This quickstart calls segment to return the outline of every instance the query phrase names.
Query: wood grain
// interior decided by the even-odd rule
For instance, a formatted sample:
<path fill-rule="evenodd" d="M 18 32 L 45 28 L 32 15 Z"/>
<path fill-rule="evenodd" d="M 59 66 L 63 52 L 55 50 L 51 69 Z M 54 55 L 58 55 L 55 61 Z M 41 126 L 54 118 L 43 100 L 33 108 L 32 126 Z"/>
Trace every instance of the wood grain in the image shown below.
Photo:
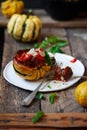
<path fill-rule="evenodd" d="M 53 105 L 51 103 L 50 105 L 49 98 L 50 93 L 46 93 L 45 96 L 46 100 L 42 100 L 41 103 L 41 109 L 46 112 L 52 112 L 50 113 L 55 112 L 59 113 L 61 112 L 65 113 L 66 112 L 83 112 L 86 110 L 78 104 L 75 99 L 74 94 L 75 89 L 77 85 L 76 83 L 75 85 L 74 85 L 67 89 L 63 91 L 59 91 L 55 93 L 59 96 L 58 97 L 56 101 L 55 101 Z M 84 40 L 80 39 L 81 40 L 79 41 L 77 41 L 78 39 L 79 40 L 79 37 L 77 37 L 77 40 L 76 39 L 76 37 L 71 33 L 72 31 L 73 30 L 73 33 L 75 33 L 75 29 L 70 29 L 66 30 L 68 29 L 65 29 L 66 35 L 64 35 L 68 41 L 69 43 L 69 45 L 65 48 L 64 46 L 64 50 L 65 54 L 68 54 L 74 56 L 80 60 L 84 63 L 85 61 L 85 65 L 87 69 L 87 64 L 86 59 L 84 61 L 84 56 L 86 57 L 86 50 L 87 46 L 85 43 L 84 45 Z M 85 80 L 83 79 L 79 81 L 78 84 L 83 81 Z M 81 32 L 80 30 L 77 30 L 77 34 Z M 85 74 L 86 75 L 87 75 L 86 71 Z M 80 57 L 81 54 L 81 58 L 78 57 Z M 79 52 L 83 52 L 81 53 Z M 75 54 L 76 52 L 76 56 Z M 80 55 L 78 54 L 80 53 Z M 86 31 L 85 32 L 86 34 Z M 83 32 L 82 33 L 83 35 Z M 63 37 L 63 34 L 62 35 Z"/>
<path fill-rule="evenodd" d="M 1 87 L 0 96 L 1 94 L 0 105 L 0 112 L 3 113 L 12 113 L 17 112 L 15 113 L 24 112 L 36 112 L 40 110 L 41 108 L 40 101 L 36 99 L 34 101 L 31 105 L 32 106 L 26 107 L 24 107 L 20 105 L 21 101 L 31 92 L 29 91 L 23 90 L 14 86 L 14 85 L 9 84 L 3 77 L 3 70 L 8 62 L 12 60 L 13 57 L 17 50 L 28 47 L 28 48 L 33 46 L 33 44 L 26 44 L 19 42 L 15 41 L 10 35 L 9 36 L 6 29 L 5 32 L 5 38 L 3 54 L 2 63 L 2 67 L 1 82 L 0 89 Z M 40 41 L 46 37 L 46 36 L 50 36 L 50 35 L 54 34 L 54 30 L 55 31 L 55 35 L 62 37 L 64 37 L 65 39 L 66 33 L 64 29 L 58 29 L 53 27 L 51 28 L 44 27 L 42 31 L 39 39 L 37 40 Z"/>
<path fill-rule="evenodd" d="M 65 128 L 80 127 L 87 127 L 87 114 L 84 115 L 83 113 L 72 113 L 74 114 L 68 113 L 58 113 L 60 114 L 54 113 L 46 113 L 42 119 L 36 123 L 34 125 L 31 121 L 31 120 L 34 115 L 34 113 L 32 114 L 28 113 L 24 114 L 22 113 L 20 114 L 1 114 L 0 117 L 0 128 L 7 128 L 11 127 L 18 128 L 16 127 L 20 128 L 24 128 L 37 127 L 52 128 L 62 128 L 60 127 Z"/>
<path fill-rule="evenodd" d="M 49 102 L 49 97 L 50 93 L 46 93 L 44 94 L 45 98 L 45 100 L 40 100 L 42 101 L 36 100 L 35 99 L 32 105 L 28 107 L 22 107 L 20 104 L 22 99 L 23 100 L 30 92 L 31 91 L 26 91 L 16 87 L 15 86 L 10 84 L 2 78 L 4 77 L 2 76 L 1 75 L 0 96 L 1 94 L 0 103 L 0 112 L 3 113 L 12 113 L 17 112 L 15 113 L 24 112 L 36 112 L 40 110 L 40 109 L 44 111 L 44 112 L 48 112 L 53 113 L 53 112 L 57 113 L 74 112 L 86 112 L 86 109 L 85 109 L 78 104 L 75 100 L 74 95 L 74 91 L 77 84 L 73 85 L 73 87 L 71 87 L 63 91 L 56 92 L 58 96 L 58 98 L 55 103 L 51 105 Z M 79 40 L 82 42 L 79 42 L 79 46 L 78 46 L 76 46 L 75 42 L 73 42 L 77 40 L 74 40 L 73 35 L 71 29 L 69 30 L 51 27 L 43 27 L 43 29 L 41 32 L 40 38 L 37 40 L 40 41 L 45 37 L 55 33 L 56 36 L 62 37 L 68 40 L 69 41 L 69 45 L 63 48 L 64 52 L 67 54 L 73 55 L 76 53 L 75 58 L 76 56 L 80 56 L 79 53 L 79 47 L 80 45 L 81 47 L 80 51 L 82 51 L 85 53 L 81 53 L 82 56 L 82 58 L 78 60 L 83 60 L 83 64 L 85 61 L 85 66 L 87 66 L 85 60 L 84 61 L 84 57 L 82 54 L 85 54 L 86 52 L 86 50 L 84 48 L 82 40 Z M 16 42 L 12 37 L 8 35 L 7 30 L 5 32 L 5 39 L 3 56 L 2 69 L 2 73 L 5 66 L 12 58 L 17 50 L 18 50 L 25 47 L 31 47 L 34 45 L 32 44 L 24 44 L 20 42 Z M 85 43 L 85 47 L 86 49 L 86 44 Z M 82 78 L 81 83 L 83 80 Z M 79 32 L 78 30 L 77 32 Z M 77 39 L 79 39 L 78 37 Z M 76 47 L 76 51 L 75 50 Z M 74 33 L 74 30 L 73 31 Z"/>
<path fill-rule="evenodd" d="M 12 37 L 8 35 L 7 30 L 5 30 L 5 34 L 3 53 L 2 61 L 2 65 L 0 79 L 0 130 L 3 129 L 9 130 L 16 129 L 14 130 L 21 129 L 32 129 L 30 130 L 37 129 L 39 130 L 43 128 L 50 130 L 49 129 L 61 130 L 59 129 L 63 128 L 72 129 L 73 127 L 77 130 L 78 130 L 78 127 L 84 128 L 87 127 L 87 108 L 84 108 L 79 105 L 76 101 L 74 97 L 74 92 L 76 87 L 79 83 L 84 81 L 86 79 L 81 79 L 79 82 L 67 89 L 63 91 L 60 91 L 56 92 L 58 96 L 58 97 L 54 103 L 52 104 L 49 103 L 49 96 L 52 92 L 46 93 L 44 93 L 45 99 L 46 100 L 39 100 L 35 99 L 33 103 L 29 106 L 28 107 L 24 107 L 20 105 L 21 101 L 31 92 L 15 87 L 17 86 L 12 85 L 6 81 L 3 77 L 3 70 L 6 65 L 13 57 L 16 51 L 23 48 L 29 47 L 33 47 L 33 43 L 26 44 L 19 42 L 15 41 Z M 58 29 L 59 25 L 57 25 L 56 21 L 51 23 L 48 19 L 50 19 L 42 13 L 42 17 L 40 12 L 35 12 L 38 14 L 43 18 L 47 20 L 42 22 L 44 22 L 44 25 L 39 38 L 38 42 L 42 41 L 46 36 L 49 36 L 53 34 L 59 37 L 61 37 L 65 39 L 69 42 L 68 46 L 62 48 L 66 54 L 72 55 L 73 56 L 79 59 L 84 64 L 85 68 L 85 75 L 87 75 L 87 41 L 85 37 L 85 40 L 83 34 L 86 38 L 87 31 L 87 29 L 69 28 L 59 28 Z M 35 113 L 40 110 L 41 110 L 45 112 L 45 116 L 37 123 L 36 124 L 32 124 L 31 120 L 34 114 Z M 74 23 L 70 23 L 70 26 L 68 26 L 69 22 L 66 27 L 71 27 L 71 26 L 75 27 L 76 26 L 72 25 Z M 66 26 L 65 22 L 63 22 L 61 27 Z M 6 23 L 4 23 L 5 25 L 6 27 Z M 4 17 L 3 20 L 4 22 Z M 1 18 L 0 21 L 1 23 Z"/>
<path fill-rule="evenodd" d="M 40 110 L 40 104 L 39 100 L 35 100 L 34 103 L 35 104 L 32 104 L 29 108 L 25 107 L 22 107 L 20 104 L 21 102 L 24 98 L 25 97 L 30 93 L 30 91 L 26 91 L 16 87 L 16 86 L 9 84 L 3 77 L 3 70 L 7 63 L 12 60 L 13 57 L 17 50 L 23 47 L 24 45 L 25 47 L 27 46 L 23 44 L 23 46 L 21 43 L 17 43 L 13 38 L 8 35 L 7 30 L 5 32 L 5 40 L 3 53 L 2 64 L 1 82 L 0 87 L 0 96 L 1 94 L 0 103 L 0 113 L 13 113 L 17 112 L 15 113 L 24 112 L 38 112 L 36 111 Z"/>
<path fill-rule="evenodd" d="M 41 19 L 43 23 L 43 26 L 48 26 L 46 27 L 50 26 L 49 27 L 55 26 L 53 27 L 66 27 L 64 28 L 72 27 L 70 28 L 79 27 L 87 27 L 87 16 L 85 17 L 76 16 L 78 17 L 71 20 L 65 21 L 63 21 L 55 20 L 50 17 L 46 12 L 45 10 L 35 9 L 37 10 L 33 10 L 33 14 L 39 16 Z M 9 20 L 10 19 L 8 19 L 5 17 L 0 13 L 0 26 L 3 27 L 1 26 L 6 27 Z"/>
<path fill-rule="evenodd" d="M 85 68 L 85 75 L 87 75 L 87 30 L 86 29 L 82 29 L 80 28 L 78 29 L 68 29 L 67 31 L 70 42 L 71 47 L 72 51 L 72 55 L 78 59 L 84 64 Z"/>

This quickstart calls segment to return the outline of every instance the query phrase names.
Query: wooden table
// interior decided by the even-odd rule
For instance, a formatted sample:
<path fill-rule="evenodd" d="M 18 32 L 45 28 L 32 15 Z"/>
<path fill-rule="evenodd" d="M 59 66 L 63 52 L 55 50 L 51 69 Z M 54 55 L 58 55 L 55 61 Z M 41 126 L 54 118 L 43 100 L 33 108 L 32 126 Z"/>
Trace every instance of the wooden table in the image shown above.
<path fill-rule="evenodd" d="M 58 98 L 54 104 L 50 104 L 49 101 L 49 96 L 52 92 L 46 93 L 44 93 L 45 99 L 46 100 L 34 100 L 34 102 L 28 107 L 24 107 L 20 105 L 21 102 L 30 92 L 17 87 L 9 83 L 4 79 L 2 74 L 4 69 L 6 65 L 13 57 L 15 52 L 20 49 L 24 47 L 30 47 L 34 45 L 32 44 L 23 44 L 16 41 L 10 36 L 8 35 L 7 30 L 6 28 L 4 30 L 4 44 L 1 45 L 3 49 L 2 62 L 0 78 L 0 130 L 2 129 L 7 130 L 11 130 L 15 129 L 16 130 L 35 129 L 40 130 L 44 129 L 51 130 L 55 129 L 55 130 L 67 128 L 68 129 L 79 129 L 86 129 L 87 125 L 87 109 L 80 106 L 76 101 L 74 97 L 74 92 L 77 85 L 82 82 L 86 80 L 85 79 L 81 79 L 80 81 L 69 88 L 65 90 L 55 92 L 58 94 Z M 33 13 L 35 13 L 40 16 L 43 21 L 43 28 L 41 32 L 40 36 L 38 40 L 40 41 L 45 37 L 54 34 L 59 37 L 61 37 L 67 39 L 69 43 L 68 46 L 64 47 L 63 49 L 65 53 L 71 55 L 75 57 L 83 63 L 85 67 L 85 75 L 87 75 L 87 26 L 87 22 L 86 20 L 81 22 L 82 21 L 76 20 L 63 22 L 57 21 L 52 20 L 44 11 L 36 11 Z M 45 112 L 45 116 L 38 122 L 36 124 L 32 124 L 31 119 L 35 113 L 39 111 L 40 110 L 41 110 Z M 6 27 L 8 21 L 8 19 L 7 19 L 1 15 L 0 18 L 0 25 L 1 27 Z"/>

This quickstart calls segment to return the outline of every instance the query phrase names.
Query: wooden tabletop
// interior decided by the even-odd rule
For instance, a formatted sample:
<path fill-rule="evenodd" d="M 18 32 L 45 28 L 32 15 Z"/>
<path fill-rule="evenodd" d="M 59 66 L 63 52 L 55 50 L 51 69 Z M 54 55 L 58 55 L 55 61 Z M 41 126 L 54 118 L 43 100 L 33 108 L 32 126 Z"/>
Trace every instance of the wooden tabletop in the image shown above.
<path fill-rule="evenodd" d="M 86 79 L 82 79 L 75 84 L 68 88 L 64 90 L 60 91 L 56 91 L 58 98 L 53 104 L 50 104 L 49 100 L 49 96 L 52 92 L 47 93 L 49 92 L 44 93 L 45 98 L 46 99 L 42 100 L 35 99 L 31 105 L 27 107 L 22 106 L 20 105 L 21 101 L 32 91 L 27 91 L 17 87 L 7 82 L 3 77 L 3 71 L 7 63 L 12 60 L 13 57 L 16 51 L 23 48 L 29 47 L 33 47 L 33 43 L 26 44 L 19 42 L 15 41 L 8 33 L 6 28 L 4 30 L 4 44 L 2 43 L 3 47 L 2 64 L 1 68 L 0 81 L 0 129 L 4 129 L 8 130 L 13 129 L 17 130 L 20 129 L 24 130 L 27 129 L 44 129 L 44 128 L 49 130 L 53 129 L 57 130 L 63 128 L 75 129 L 79 129 L 79 127 L 81 127 L 80 129 L 86 129 L 87 125 L 87 108 L 85 108 L 79 105 L 76 101 L 74 96 L 74 92 L 77 85 L 82 82 Z M 61 37 L 67 40 L 69 44 L 65 47 L 64 46 L 63 50 L 66 54 L 71 55 L 75 57 L 83 63 L 85 67 L 85 74 L 83 75 L 87 75 L 87 28 L 83 28 L 87 26 L 87 21 L 85 24 L 82 29 L 82 26 L 71 25 L 75 28 L 71 28 L 71 26 L 68 27 L 68 20 L 66 29 L 66 21 L 65 24 L 65 28 L 62 22 L 58 22 L 63 25 L 61 26 L 57 25 L 55 21 L 50 23 L 50 19 L 49 22 L 51 26 L 49 26 L 48 21 L 49 17 L 46 15 L 39 16 L 43 19 L 44 19 L 43 26 L 40 36 L 38 40 L 39 41 L 41 41 L 44 37 L 49 36 L 53 34 L 59 37 Z M 38 123 L 34 124 L 32 124 L 31 120 L 34 114 L 39 111 L 40 110 L 44 111 L 45 115 Z M 0 26 L 6 27 L 8 20 L 4 17 L 0 15 Z M 37 15 L 41 14 L 39 10 Z"/>
<path fill-rule="evenodd" d="M 41 19 L 45 27 L 46 25 L 48 27 L 49 25 L 49 27 L 53 25 L 55 26 L 53 27 L 60 27 L 58 28 L 62 27 L 66 28 L 71 27 L 72 28 L 79 27 L 83 27 L 83 28 L 87 27 L 87 12 L 82 13 L 82 12 L 78 14 L 79 15 L 74 18 L 70 20 L 66 21 L 55 20 L 50 17 L 45 10 L 39 9 L 40 10 L 37 9 L 35 10 L 33 10 L 33 14 L 40 16 Z M 0 12 L 0 26 L 2 26 L 6 27 L 7 24 L 9 19 L 8 20 L 5 16 L 4 18 Z M 26 10 L 25 12 L 27 12 Z"/>

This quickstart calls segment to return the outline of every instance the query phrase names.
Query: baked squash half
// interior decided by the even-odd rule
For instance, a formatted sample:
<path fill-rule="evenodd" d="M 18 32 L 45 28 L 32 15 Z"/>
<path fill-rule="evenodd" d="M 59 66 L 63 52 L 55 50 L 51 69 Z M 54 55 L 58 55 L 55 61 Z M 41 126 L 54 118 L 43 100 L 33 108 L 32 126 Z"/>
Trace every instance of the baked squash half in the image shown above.
<path fill-rule="evenodd" d="M 27 80 L 29 80 L 34 81 L 44 77 L 48 72 L 52 69 L 55 62 L 55 61 L 54 57 L 50 57 L 48 53 L 40 48 L 36 49 L 32 48 L 33 49 L 20 50 L 16 53 L 13 59 L 13 67 L 16 73 L 21 77 Z"/>
<path fill-rule="evenodd" d="M 40 31 L 42 27 L 42 23 L 39 17 L 35 16 L 32 15 L 28 16 L 25 14 L 14 14 L 10 19 L 7 25 L 7 29 L 9 34 L 15 39 L 23 42 L 29 42 L 34 41 L 39 37 Z"/>

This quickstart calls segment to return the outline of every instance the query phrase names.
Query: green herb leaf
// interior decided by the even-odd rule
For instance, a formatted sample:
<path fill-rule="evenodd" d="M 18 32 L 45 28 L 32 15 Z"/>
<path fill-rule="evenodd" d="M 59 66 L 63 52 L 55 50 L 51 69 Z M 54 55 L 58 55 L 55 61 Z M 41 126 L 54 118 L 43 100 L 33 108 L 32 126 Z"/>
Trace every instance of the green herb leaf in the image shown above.
<path fill-rule="evenodd" d="M 43 97 L 44 99 L 44 94 L 42 93 L 38 93 L 37 96 L 37 98 L 41 100 Z"/>
<path fill-rule="evenodd" d="M 48 45 L 53 43 L 53 44 L 58 41 L 57 37 L 53 35 L 49 37 L 47 37 L 45 38 L 40 45 L 39 48 L 44 48 L 48 46 Z"/>
<path fill-rule="evenodd" d="M 67 44 L 66 40 L 65 42 L 60 42 L 56 44 L 57 46 L 61 48 L 61 47 L 65 47 Z"/>
<path fill-rule="evenodd" d="M 45 49 L 45 60 L 50 66 L 54 66 L 53 65 L 52 61 L 49 55 Z"/>
<path fill-rule="evenodd" d="M 55 53 L 64 53 L 59 47 L 55 45 L 56 46 L 51 47 L 49 50 L 50 52 L 54 54 Z"/>
<path fill-rule="evenodd" d="M 36 114 L 32 119 L 32 123 L 36 123 L 37 121 L 41 119 L 44 114 L 44 112 L 42 111 L 37 112 Z"/>
<path fill-rule="evenodd" d="M 59 42 L 66 42 L 66 40 L 62 38 L 58 38 L 60 37 L 57 38 Z"/>
<path fill-rule="evenodd" d="M 49 100 L 52 105 L 56 96 L 57 97 L 56 93 L 52 93 L 49 97 Z"/>
<path fill-rule="evenodd" d="M 49 38 L 45 38 L 41 43 L 39 47 L 39 48 L 43 48 L 47 47 L 47 46 L 49 43 L 47 39 Z"/>
<path fill-rule="evenodd" d="M 58 38 L 54 35 L 53 35 L 49 37 L 48 37 L 47 41 L 50 43 L 54 43 L 58 42 Z"/>
<path fill-rule="evenodd" d="M 45 48 L 49 46 L 51 44 L 59 44 L 59 47 L 63 47 L 67 45 L 67 41 L 54 35 L 53 35 L 49 37 L 46 37 L 41 43 L 39 47 L 40 48 Z"/>
<path fill-rule="evenodd" d="M 51 89 L 51 86 L 50 85 L 46 86 Z"/>

